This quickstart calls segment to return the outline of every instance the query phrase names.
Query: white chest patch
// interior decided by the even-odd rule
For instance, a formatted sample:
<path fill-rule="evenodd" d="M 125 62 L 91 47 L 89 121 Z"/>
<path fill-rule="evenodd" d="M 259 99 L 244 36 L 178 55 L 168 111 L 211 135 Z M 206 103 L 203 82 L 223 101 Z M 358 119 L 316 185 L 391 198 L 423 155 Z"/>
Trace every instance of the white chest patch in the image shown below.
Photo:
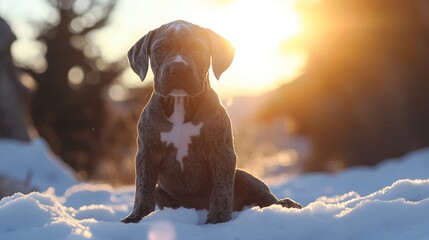
<path fill-rule="evenodd" d="M 176 159 L 181 165 L 183 171 L 183 158 L 188 155 L 189 144 L 191 144 L 191 136 L 199 136 L 203 123 L 196 125 L 190 122 L 184 123 L 185 118 L 184 97 L 174 97 L 174 110 L 172 115 L 168 119 L 173 125 L 171 131 L 167 132 L 160 132 L 161 141 L 165 142 L 167 145 L 171 143 L 177 148 L 177 152 Z"/>

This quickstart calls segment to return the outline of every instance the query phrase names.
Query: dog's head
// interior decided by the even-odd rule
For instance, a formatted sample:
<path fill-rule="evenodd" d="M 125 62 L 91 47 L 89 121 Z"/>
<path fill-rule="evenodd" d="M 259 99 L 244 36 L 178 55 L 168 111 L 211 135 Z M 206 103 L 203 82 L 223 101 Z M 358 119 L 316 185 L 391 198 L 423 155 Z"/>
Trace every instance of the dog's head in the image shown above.
<path fill-rule="evenodd" d="M 147 72 L 150 58 L 151 67 L 154 74 L 154 88 L 157 93 L 163 96 L 197 96 L 209 85 L 208 76 L 208 71 L 211 62 L 215 78 L 219 79 L 220 75 L 230 66 L 234 56 L 235 50 L 228 40 L 208 29 L 200 27 L 191 23 L 179 20 L 163 25 L 159 28 L 151 31 L 140 39 L 128 52 L 128 56 L 131 68 L 138 74 L 142 81 L 145 79 Z"/>

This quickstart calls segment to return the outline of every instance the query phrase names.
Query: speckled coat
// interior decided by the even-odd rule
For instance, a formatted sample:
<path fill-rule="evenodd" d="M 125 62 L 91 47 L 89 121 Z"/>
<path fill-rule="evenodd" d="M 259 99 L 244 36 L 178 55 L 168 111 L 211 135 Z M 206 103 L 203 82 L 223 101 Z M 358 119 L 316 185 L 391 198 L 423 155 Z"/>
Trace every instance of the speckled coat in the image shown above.
<path fill-rule="evenodd" d="M 143 81 L 147 72 L 149 55 L 155 77 L 154 82 L 155 91 L 143 111 L 138 124 L 138 151 L 136 157 L 136 190 L 134 206 L 131 214 L 121 222 L 135 222 L 154 211 L 156 203 L 161 209 L 165 207 L 175 208 L 182 207 L 200 209 L 208 209 L 207 223 L 217 223 L 229 221 L 233 210 L 241 210 L 244 206 L 255 205 L 263 207 L 273 204 L 280 204 L 286 207 L 301 207 L 290 199 L 278 200 L 263 182 L 245 171 L 237 169 L 231 126 L 229 118 L 217 95 L 209 85 L 208 72 L 211 57 L 214 72 L 217 78 L 228 68 L 235 52 L 229 42 L 207 29 L 182 21 L 177 21 L 162 26 L 145 36 L 129 51 L 130 65 Z M 185 115 L 184 122 L 202 126 L 198 133 L 183 141 L 188 141 L 186 154 L 182 160 L 183 167 L 177 159 L 178 149 L 176 145 L 162 140 L 161 134 L 170 132 L 174 124 L 169 120 L 175 110 L 175 97 L 170 95 L 172 82 L 177 80 L 168 77 L 172 65 L 177 64 L 178 58 L 188 68 L 186 86 L 180 86 L 186 89 L 189 95 L 182 97 Z M 196 42 L 201 45 L 197 53 L 189 54 L 193 49 L 187 48 L 189 42 Z M 159 51 L 159 45 L 164 48 Z M 189 76 L 195 76 L 189 80 Z"/>

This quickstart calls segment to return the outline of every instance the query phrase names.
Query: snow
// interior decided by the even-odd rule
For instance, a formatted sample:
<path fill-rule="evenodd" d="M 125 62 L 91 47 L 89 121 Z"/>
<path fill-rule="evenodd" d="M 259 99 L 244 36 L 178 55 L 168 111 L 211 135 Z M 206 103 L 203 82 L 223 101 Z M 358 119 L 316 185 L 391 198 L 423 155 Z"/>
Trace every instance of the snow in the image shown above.
<path fill-rule="evenodd" d="M 391 160 L 385 161 L 374 167 L 358 167 L 350 168 L 346 171 L 336 174 L 331 175 L 322 173 L 316 174 L 305 175 L 271 187 L 274 194 L 278 196 L 287 196 L 292 198 L 304 205 L 314 201 L 320 196 L 328 196 L 341 195 L 353 191 L 361 195 L 368 195 L 378 190 L 390 185 L 395 182 L 402 179 L 429 179 L 429 149 L 423 149 L 418 151 L 412 152 L 400 159 Z"/>
<path fill-rule="evenodd" d="M 314 239 L 429 239 L 429 219 L 426 215 L 429 211 L 429 149 L 423 149 L 412 153 L 400 159 L 387 161 L 375 167 L 364 167 L 352 168 L 336 175 L 314 174 L 299 176 L 271 187 L 274 193 L 279 197 L 291 197 L 305 205 L 303 209 L 285 209 L 278 206 L 273 206 L 262 209 L 255 207 L 234 213 L 231 222 L 213 225 L 203 225 L 207 212 L 184 208 L 159 210 L 149 215 L 137 224 L 123 224 L 118 221 L 130 212 L 132 207 L 134 191 L 133 187 L 114 188 L 108 185 L 76 182 L 68 169 L 64 168 L 53 155 L 48 153 L 45 143 L 39 139 L 32 143 L 24 145 L 8 141 L 0 141 L 0 174 L 7 173 L 14 177 L 23 179 L 30 168 L 34 173 L 32 183 L 42 191 L 26 194 L 18 193 L 0 200 L 0 239 L 79 239 L 98 239 L 102 240 L 127 239 Z M 56 172 L 56 181 L 51 181 L 52 177 L 47 177 L 43 174 L 51 175 Z"/>
<path fill-rule="evenodd" d="M 0 176 L 5 176 L 14 179 L 24 181 L 30 173 L 31 178 L 30 181 L 33 186 L 34 187 L 41 191 L 45 191 L 50 187 L 54 188 L 58 194 L 62 194 L 69 187 L 77 183 L 72 170 L 67 167 L 55 156 L 51 152 L 46 142 L 43 139 L 39 138 L 29 143 L 25 143 L 18 141 L 0 139 Z"/>

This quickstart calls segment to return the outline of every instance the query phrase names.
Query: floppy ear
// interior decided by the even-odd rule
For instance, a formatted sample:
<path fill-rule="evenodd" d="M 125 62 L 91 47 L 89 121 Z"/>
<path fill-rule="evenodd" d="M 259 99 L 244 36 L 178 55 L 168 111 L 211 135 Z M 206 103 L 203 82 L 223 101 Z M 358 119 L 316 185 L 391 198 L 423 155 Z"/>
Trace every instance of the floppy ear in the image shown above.
<path fill-rule="evenodd" d="M 154 36 L 154 31 L 151 31 L 134 44 L 134 45 L 128 52 L 128 58 L 131 68 L 140 78 L 142 82 L 145 78 L 148 70 L 149 62 L 149 52 L 150 44 L 153 34 Z"/>
<path fill-rule="evenodd" d="M 221 75 L 231 64 L 234 57 L 235 49 L 229 41 L 223 37 L 214 32 L 209 29 L 207 29 L 210 40 L 211 45 L 212 63 L 212 68 L 216 78 L 218 81 Z"/>

